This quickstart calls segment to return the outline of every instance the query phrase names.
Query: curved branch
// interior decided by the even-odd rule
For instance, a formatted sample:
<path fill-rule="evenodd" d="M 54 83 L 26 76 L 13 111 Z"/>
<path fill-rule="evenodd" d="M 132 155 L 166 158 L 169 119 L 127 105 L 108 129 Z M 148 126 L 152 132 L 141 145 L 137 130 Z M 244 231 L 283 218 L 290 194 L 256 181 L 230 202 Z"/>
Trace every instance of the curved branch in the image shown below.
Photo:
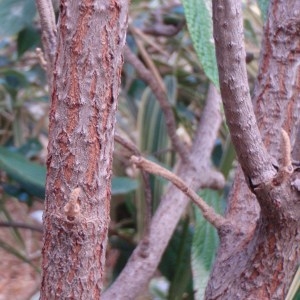
<path fill-rule="evenodd" d="M 150 178 L 148 173 L 142 169 L 141 171 L 142 179 L 144 184 L 145 202 L 146 204 L 145 209 L 144 232 L 144 237 L 143 241 L 147 243 L 149 233 L 151 220 L 152 212 L 152 195 L 150 183 Z M 117 142 L 132 153 L 133 154 L 137 156 L 141 156 L 141 154 L 137 147 L 131 142 L 125 139 L 117 133 L 116 132 L 114 138 L 116 142 Z"/>
<path fill-rule="evenodd" d="M 0 227 L 6 227 L 15 228 L 28 229 L 33 231 L 37 231 L 38 232 L 43 233 L 43 227 L 41 226 L 37 226 L 29 224 L 17 222 L 10 222 L 12 221 L 7 222 L 3 221 L 0 221 Z"/>
<path fill-rule="evenodd" d="M 136 70 L 141 79 L 145 81 L 149 86 L 159 102 L 165 117 L 168 134 L 171 140 L 174 150 L 179 154 L 181 158 L 184 162 L 188 162 L 188 157 L 189 157 L 187 149 L 179 138 L 176 132 L 176 125 L 175 118 L 173 113 L 172 108 L 168 100 L 165 92 L 157 82 L 150 71 L 146 68 L 143 64 L 134 54 L 127 45 L 125 45 L 124 52 L 125 58 Z"/>
<path fill-rule="evenodd" d="M 198 195 L 195 191 L 188 187 L 186 183 L 180 178 L 173 173 L 157 164 L 146 159 L 140 156 L 132 156 L 130 160 L 138 167 L 152 174 L 160 176 L 168 180 L 172 183 L 192 200 L 198 207 L 201 211 L 205 219 L 215 227 L 215 228 L 220 229 L 226 224 L 228 223 L 226 219 L 220 215 L 215 212 L 213 208 L 206 204 L 206 202 L 200 197 Z"/>
<path fill-rule="evenodd" d="M 134 299 L 146 288 L 147 284 L 153 275 L 159 263 L 163 253 L 177 225 L 189 202 L 186 196 L 182 193 L 178 193 L 177 187 L 170 184 L 163 198 L 152 219 L 150 228 L 148 250 L 149 255 L 143 258 L 140 253 L 142 253 L 143 243 L 139 243 L 125 267 L 119 276 L 115 281 L 103 295 L 101 299 L 106 300 L 115 299 L 113 300 Z M 207 122 L 200 122 L 196 134 L 194 141 L 196 147 L 192 147 L 190 159 L 193 163 L 193 168 L 190 164 L 182 162 L 178 167 L 176 173 L 178 177 L 185 179 L 185 183 L 193 190 L 198 190 L 206 181 L 206 174 L 211 170 L 210 161 L 210 157 L 221 121 L 220 106 L 220 95 L 213 92 L 216 88 L 212 87 L 213 91 L 208 94 L 206 106 L 202 114 L 201 119 L 207 119 Z"/>
<path fill-rule="evenodd" d="M 253 184 L 257 185 L 270 179 L 277 173 L 272 164 L 270 158 L 263 143 L 256 121 L 248 86 L 245 58 L 245 51 L 243 37 L 243 28 L 242 19 L 241 2 L 233 0 L 213 0 L 213 13 L 214 35 L 215 40 L 221 92 L 227 121 L 230 131 L 233 143 L 237 153 L 239 161 L 246 176 L 248 176 Z"/>
<path fill-rule="evenodd" d="M 54 62 L 56 50 L 57 36 L 57 31 L 53 6 L 51 0 L 36 0 L 37 9 L 39 13 L 42 31 L 42 38 L 46 59 L 47 57 L 48 68 L 48 72 L 52 72 L 54 66 Z"/>

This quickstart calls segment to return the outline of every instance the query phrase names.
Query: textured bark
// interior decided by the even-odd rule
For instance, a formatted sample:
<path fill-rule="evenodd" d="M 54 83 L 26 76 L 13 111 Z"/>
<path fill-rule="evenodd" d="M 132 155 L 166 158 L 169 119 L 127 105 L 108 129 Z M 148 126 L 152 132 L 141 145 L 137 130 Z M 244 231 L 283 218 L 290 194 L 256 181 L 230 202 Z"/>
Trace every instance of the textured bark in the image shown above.
<path fill-rule="evenodd" d="M 290 172 L 284 168 L 283 164 L 286 160 L 281 133 L 281 128 L 285 129 L 294 140 L 299 125 L 300 105 L 299 63 L 300 57 L 299 23 L 300 3 L 296 0 L 284 1 L 274 0 L 270 2 L 269 16 L 264 31 L 264 37 L 259 74 L 254 96 L 255 109 L 259 128 L 268 152 L 273 158 L 274 164 L 279 165 L 279 170 L 272 180 L 267 180 L 253 189 L 254 194 L 250 192 L 245 183 L 241 170 L 237 171 L 234 187 L 230 198 L 226 216 L 236 222 L 238 230 L 234 232 L 220 233 L 221 241 L 213 271 L 206 292 L 206 299 L 284 299 L 300 261 L 300 235 L 299 231 L 300 225 L 299 217 L 300 213 L 300 193 L 292 188 L 292 184 L 299 175 L 297 168 Z M 237 127 L 234 134 L 242 134 Z"/>
<path fill-rule="evenodd" d="M 126 0 L 98 1 L 94 0 L 76 1 L 61 0 L 56 57 L 53 77 L 49 140 L 47 165 L 48 169 L 46 188 L 46 204 L 44 220 L 43 275 L 41 293 L 41 299 L 100 299 L 105 259 L 111 190 L 110 186 L 114 129 L 122 63 L 122 51 L 125 40 L 128 4 Z"/>
<path fill-rule="evenodd" d="M 247 80 L 246 63 L 246 54 L 243 39 L 243 21 L 240 1 L 230 0 L 224 1 L 220 0 L 212 1 L 213 7 L 214 29 L 214 36 L 216 44 L 216 53 L 218 65 L 221 92 L 227 123 L 230 130 L 232 141 L 235 147 L 239 161 L 243 169 L 253 184 L 258 184 L 271 178 L 276 173 L 274 169 L 264 146 L 260 135 L 258 129 L 250 96 L 249 87 Z"/>

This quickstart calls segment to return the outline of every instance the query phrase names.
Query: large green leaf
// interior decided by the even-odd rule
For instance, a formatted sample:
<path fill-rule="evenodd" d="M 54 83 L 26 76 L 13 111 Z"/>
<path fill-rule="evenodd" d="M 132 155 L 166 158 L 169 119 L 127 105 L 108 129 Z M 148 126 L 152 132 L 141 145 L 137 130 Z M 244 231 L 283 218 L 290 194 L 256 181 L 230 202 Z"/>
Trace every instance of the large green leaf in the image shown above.
<path fill-rule="evenodd" d="M 137 190 L 138 184 L 137 180 L 131 179 L 127 177 L 113 177 L 112 182 L 112 195 L 128 194 L 127 193 Z"/>
<path fill-rule="evenodd" d="M 42 198 L 44 198 L 45 193 L 45 189 L 46 169 L 45 167 L 27 160 L 24 156 L 18 153 L 9 151 L 9 150 L 3 147 L 0 147 L 0 169 L 4 171 L 14 180 L 19 183 L 24 190 L 29 194 Z M 114 177 L 112 180 L 112 195 L 126 194 L 127 193 L 136 190 L 138 185 L 137 181 L 126 177 Z"/>
<path fill-rule="evenodd" d="M 19 32 L 17 40 L 17 44 L 18 56 L 21 57 L 27 50 L 31 49 L 36 46 L 37 46 L 40 41 L 40 34 L 37 29 L 31 26 L 28 26 Z"/>
<path fill-rule="evenodd" d="M 264 21 L 266 21 L 267 16 L 268 12 L 269 0 L 257 0 L 259 8 L 260 8 L 261 14 Z"/>
<path fill-rule="evenodd" d="M 196 291 L 195 296 L 196 300 L 204 299 L 204 295 L 210 272 L 214 259 L 216 250 L 218 245 L 218 236 L 216 231 L 214 227 L 204 219 L 201 213 L 198 208 L 194 207 L 195 219 L 195 230 L 193 238 L 191 260 L 193 276 L 193 280 L 194 290 Z M 215 208 L 216 212 L 221 212 L 223 209 L 222 198 L 217 191 L 209 190 L 204 190 L 201 194 L 202 198 L 206 201 L 206 203 Z"/>
<path fill-rule="evenodd" d="M 0 0 L 0 18 L 1 22 L 0 31 L 0 36 L 9 36 L 15 34 L 21 30 L 25 27 L 31 24 L 34 17 L 36 13 L 35 1 L 31 0 Z"/>
<path fill-rule="evenodd" d="M 44 199 L 45 191 L 45 187 L 46 169 L 45 167 L 27 160 L 25 157 L 18 153 L 9 151 L 9 150 L 3 147 L 0 147 L 0 169 L 6 172 L 9 176 L 20 184 L 24 190 L 30 194 Z"/>
<path fill-rule="evenodd" d="M 217 66 L 215 52 L 215 48 L 213 36 L 212 15 L 212 5 L 211 0 L 182 0 L 185 12 L 188 27 L 195 50 L 202 65 L 204 71 L 207 76 L 213 83 L 219 89 L 219 83 Z"/>

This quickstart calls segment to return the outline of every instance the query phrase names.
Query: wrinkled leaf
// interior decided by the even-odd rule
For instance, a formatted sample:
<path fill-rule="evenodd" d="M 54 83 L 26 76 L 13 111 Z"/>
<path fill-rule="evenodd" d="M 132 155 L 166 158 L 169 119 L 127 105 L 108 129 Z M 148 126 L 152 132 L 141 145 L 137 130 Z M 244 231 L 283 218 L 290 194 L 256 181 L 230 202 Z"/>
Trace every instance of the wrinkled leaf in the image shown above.
<path fill-rule="evenodd" d="M 213 36 L 212 13 L 212 5 L 211 0 L 182 0 L 184 7 L 188 28 L 195 49 L 201 64 L 206 75 L 213 83 L 219 89 L 219 83 L 217 65 L 215 53 L 215 48 Z"/>
<path fill-rule="evenodd" d="M 35 1 L 31 0 L 0 0 L 0 18 L 1 22 L 0 31 L 0 36 L 7 36 L 14 35 L 25 27 L 31 24 L 34 17 L 36 13 Z"/>

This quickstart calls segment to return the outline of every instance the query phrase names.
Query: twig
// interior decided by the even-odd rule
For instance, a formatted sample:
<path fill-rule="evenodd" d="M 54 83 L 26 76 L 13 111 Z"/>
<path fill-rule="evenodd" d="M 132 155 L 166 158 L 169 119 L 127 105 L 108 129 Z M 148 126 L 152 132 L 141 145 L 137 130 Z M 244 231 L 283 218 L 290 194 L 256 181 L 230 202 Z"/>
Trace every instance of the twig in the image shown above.
<path fill-rule="evenodd" d="M 214 35 L 216 46 L 216 53 L 219 71 L 220 87 L 227 121 L 232 139 L 239 161 L 246 176 L 249 177 L 253 185 L 258 185 L 263 182 L 267 181 L 274 177 L 276 173 L 262 140 L 256 121 L 250 96 L 247 75 L 245 57 L 245 50 L 243 36 L 243 21 L 240 1 L 230 0 L 216 0 L 212 1 L 213 7 L 213 13 Z"/>
<path fill-rule="evenodd" d="M 140 255 L 143 257 L 147 257 L 148 255 L 148 244 L 150 227 L 152 214 L 152 196 L 150 184 L 150 179 L 148 173 L 141 169 L 141 173 L 144 185 L 145 199 L 146 205 L 145 209 L 144 230 L 144 236 L 142 242 L 143 243 L 143 247 L 141 247 Z M 139 156 L 141 155 L 140 151 L 138 150 L 134 144 L 127 140 L 126 140 L 118 134 L 116 132 L 115 137 L 115 141 L 116 141 L 133 154 Z"/>
<path fill-rule="evenodd" d="M 140 252 L 142 247 L 141 243 L 137 246 L 127 264 L 118 277 L 110 287 L 102 296 L 101 300 L 123 300 L 125 294 L 130 299 L 136 299 L 141 292 L 146 288 L 147 284 L 152 277 L 158 265 L 172 235 L 177 225 L 189 202 L 184 193 L 178 193 L 177 187 L 170 183 L 152 219 L 150 229 L 148 250 L 150 254 L 147 258 L 140 257 Z M 197 144 L 191 151 L 190 158 L 193 162 L 194 168 L 189 164 L 181 163 L 177 168 L 176 173 L 178 177 L 184 178 L 185 182 L 191 189 L 196 190 L 204 186 L 208 187 L 207 174 L 209 174 L 211 169 L 209 156 L 210 157 L 221 121 L 220 111 L 220 95 L 217 93 L 210 93 L 205 108 L 201 117 L 206 122 L 202 122 L 198 126 L 194 140 Z M 132 279 L 134 275 L 135 280 Z"/>
<path fill-rule="evenodd" d="M 156 36 L 163 36 L 170 37 L 175 35 L 183 28 L 187 21 L 183 20 L 182 20 L 175 25 L 169 25 L 164 23 L 163 14 L 165 13 L 160 9 L 158 9 L 154 12 L 153 17 L 155 21 L 150 24 L 146 24 L 148 25 L 146 27 L 142 29 L 144 33 L 149 34 Z"/>
<path fill-rule="evenodd" d="M 47 60 L 48 66 L 48 72 L 52 72 L 53 68 L 55 55 L 56 51 L 56 45 L 57 41 L 56 38 L 57 32 L 56 27 L 55 16 L 53 6 L 51 0 L 36 0 L 36 3 L 40 18 L 42 30 L 43 42 L 44 49 Z"/>
<path fill-rule="evenodd" d="M 149 69 L 152 74 L 155 78 L 157 83 L 164 92 L 166 89 L 162 78 L 153 61 L 150 57 L 145 48 L 143 44 L 139 39 L 135 39 L 136 44 L 138 48 L 139 52 L 142 57 L 145 64 Z M 132 26 L 129 26 L 130 31 L 133 33 L 134 33 L 139 30 Z"/>
<path fill-rule="evenodd" d="M 47 71 L 47 61 L 46 61 L 42 51 L 41 48 L 36 48 L 36 51 L 35 51 L 38 58 L 40 64 L 42 68 L 46 71 Z"/>
<path fill-rule="evenodd" d="M 0 221 L 0 227 L 20 228 L 24 229 L 28 229 L 33 231 L 37 231 L 38 232 L 43 233 L 43 228 L 41 226 L 37 226 L 24 223 L 16 222 L 8 222 Z"/>
<path fill-rule="evenodd" d="M 134 144 L 129 141 L 125 139 L 117 133 L 115 133 L 114 139 L 125 148 L 131 152 L 132 154 L 136 155 L 140 155 L 140 152 Z"/>
<path fill-rule="evenodd" d="M 179 189 L 189 197 L 199 208 L 202 212 L 205 219 L 212 224 L 215 228 L 220 229 L 224 224 L 228 223 L 227 220 L 220 215 L 215 212 L 213 208 L 206 204 L 202 198 L 197 195 L 197 193 L 187 186 L 183 180 L 173 173 L 157 164 L 146 159 L 140 156 L 132 156 L 131 161 L 138 167 L 152 174 L 158 175 L 170 181 Z"/>
<path fill-rule="evenodd" d="M 173 148 L 179 155 L 183 162 L 189 162 L 189 155 L 187 149 L 179 138 L 176 132 L 176 125 L 175 118 L 173 113 L 172 108 L 167 98 L 165 91 L 161 89 L 160 85 L 157 83 L 152 74 L 143 64 L 129 48 L 126 44 L 124 50 L 125 58 L 136 70 L 141 79 L 145 81 L 149 86 L 159 102 L 165 117 L 168 134 L 171 140 Z"/>

